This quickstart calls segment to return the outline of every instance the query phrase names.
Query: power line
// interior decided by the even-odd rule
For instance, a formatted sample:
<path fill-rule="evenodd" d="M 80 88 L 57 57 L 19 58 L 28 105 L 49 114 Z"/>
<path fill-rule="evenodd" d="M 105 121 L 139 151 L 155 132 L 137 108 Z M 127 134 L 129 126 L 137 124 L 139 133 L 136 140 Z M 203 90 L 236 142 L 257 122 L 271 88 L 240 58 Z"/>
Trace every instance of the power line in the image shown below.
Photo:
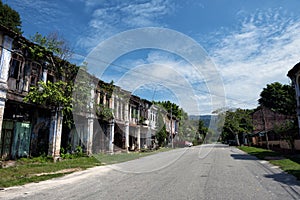
<path fill-rule="evenodd" d="M 144 75 L 149 77 L 149 76 L 153 78 L 161 81 L 161 78 L 148 73 L 144 73 L 136 70 L 136 69 L 124 66 L 106 61 L 99 58 L 93 58 L 97 61 L 114 66 L 119 68 L 128 70 L 133 71 L 137 74 L 139 74 Z M 196 89 L 198 88 L 193 88 L 193 92 L 194 91 L 200 92 L 200 94 L 206 94 L 218 97 L 226 98 L 224 99 L 229 99 L 234 101 L 241 102 L 238 104 L 243 104 L 257 106 L 257 104 L 247 102 L 250 100 L 246 101 L 242 101 L 238 99 L 232 97 L 228 97 L 216 94 L 214 94 L 208 91 L 202 90 Z M 168 84 L 170 84 L 177 87 L 178 88 L 186 89 L 187 88 L 183 86 L 178 84 L 178 82 L 175 82 L 171 80 L 168 80 Z M 205 81 L 200 82 L 204 84 L 205 84 Z"/>

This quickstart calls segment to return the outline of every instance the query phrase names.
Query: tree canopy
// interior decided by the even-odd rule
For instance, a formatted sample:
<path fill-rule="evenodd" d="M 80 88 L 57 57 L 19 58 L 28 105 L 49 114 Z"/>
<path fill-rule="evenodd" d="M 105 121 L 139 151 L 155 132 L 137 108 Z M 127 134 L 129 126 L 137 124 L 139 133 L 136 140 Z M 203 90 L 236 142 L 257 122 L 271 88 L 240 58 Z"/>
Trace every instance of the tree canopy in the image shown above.
<path fill-rule="evenodd" d="M 227 140 L 231 140 L 235 139 L 237 135 L 244 133 L 251 133 L 253 129 L 252 121 L 251 116 L 252 110 L 242 109 L 238 109 L 234 110 L 230 110 L 226 111 L 226 115 L 225 122 L 223 128 L 222 135 L 222 139 L 223 141 Z"/>
<path fill-rule="evenodd" d="M 295 92 L 294 88 L 290 85 L 284 85 L 278 82 L 273 82 L 275 83 L 267 84 L 267 85 L 262 91 L 260 95 L 260 99 L 258 101 L 260 106 L 264 106 L 276 112 L 283 114 L 290 115 L 294 115 L 296 111 L 296 103 Z"/>
<path fill-rule="evenodd" d="M 182 119 L 181 118 L 183 115 L 183 110 L 176 104 L 169 101 L 157 101 L 159 102 L 154 102 L 155 104 L 160 105 L 164 107 L 168 113 L 172 113 L 172 115 L 178 119 Z"/>
<path fill-rule="evenodd" d="M 56 56 L 63 60 L 66 60 L 71 57 L 72 53 L 67 41 L 59 34 L 56 32 L 50 33 L 46 36 L 44 36 L 41 34 L 37 32 L 36 31 L 35 35 L 31 36 L 30 39 L 33 42 L 53 53 Z M 36 46 L 34 47 L 39 47 L 37 46 Z"/>
<path fill-rule="evenodd" d="M 21 19 L 19 13 L 10 7 L 6 4 L 2 4 L 4 3 L 0 0 L 0 24 L 20 34 L 22 34 L 21 28 L 22 24 Z"/>

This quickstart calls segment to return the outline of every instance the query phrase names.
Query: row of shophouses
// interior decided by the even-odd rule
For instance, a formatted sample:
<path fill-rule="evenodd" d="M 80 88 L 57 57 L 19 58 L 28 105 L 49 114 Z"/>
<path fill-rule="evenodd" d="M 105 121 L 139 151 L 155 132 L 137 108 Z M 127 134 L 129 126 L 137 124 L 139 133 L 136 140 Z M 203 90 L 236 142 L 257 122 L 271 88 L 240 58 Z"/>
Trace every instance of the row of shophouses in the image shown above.
<path fill-rule="evenodd" d="M 23 100 L 28 93 L 31 86 L 37 86 L 39 81 L 49 81 L 54 82 L 64 77 L 57 77 L 53 71 L 46 67 L 44 63 L 28 57 L 28 53 L 21 48 L 24 44 L 34 47 L 35 45 L 22 36 L 15 33 L 7 28 L 0 26 L 0 111 L 0 154 L 2 159 L 13 159 L 21 157 L 36 156 L 43 154 L 58 158 L 62 147 L 70 152 L 75 150 L 79 145 L 87 154 L 103 152 L 112 152 L 121 151 L 140 150 L 144 148 L 153 148 L 156 140 L 156 134 L 160 127 L 158 127 L 158 114 L 163 113 L 163 119 L 169 138 L 166 142 L 170 142 L 177 132 L 179 121 L 167 112 L 160 112 L 160 109 L 149 101 L 133 95 L 129 92 L 115 86 L 117 93 L 112 93 L 108 95 L 101 87 L 106 84 L 99 80 L 95 87 L 91 91 L 95 105 L 101 105 L 105 108 L 112 111 L 113 118 L 105 119 L 94 112 L 79 112 L 73 115 L 74 120 L 74 124 L 70 127 L 63 124 L 63 116 L 61 110 L 35 104 L 31 103 L 25 103 Z"/>

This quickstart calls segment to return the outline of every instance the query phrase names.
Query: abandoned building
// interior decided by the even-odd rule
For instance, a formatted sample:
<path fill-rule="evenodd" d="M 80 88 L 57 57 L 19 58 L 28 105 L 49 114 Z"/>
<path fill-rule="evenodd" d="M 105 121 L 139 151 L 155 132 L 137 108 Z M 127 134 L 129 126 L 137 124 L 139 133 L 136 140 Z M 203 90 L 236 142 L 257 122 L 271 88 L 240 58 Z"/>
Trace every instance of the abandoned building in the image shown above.
<path fill-rule="evenodd" d="M 86 153 L 90 154 L 102 152 L 108 152 L 138 150 L 149 147 L 155 142 L 155 135 L 158 129 L 157 122 L 159 112 L 159 108 L 147 100 L 142 99 L 116 86 L 111 90 L 111 85 L 89 75 L 95 84 L 90 90 L 91 97 L 90 102 L 86 103 L 91 109 L 83 107 L 73 113 L 74 123 L 69 127 L 64 124 L 64 118 L 61 108 L 56 108 L 23 101 L 32 86 L 38 86 L 38 82 L 42 81 L 48 84 L 47 81 L 54 82 L 66 79 L 66 77 L 58 76 L 55 72 L 55 65 L 53 60 L 47 60 L 35 59 L 23 46 L 29 46 L 34 47 L 35 45 L 22 36 L 0 25 L 0 109 L 0 127 L 2 127 L 0 134 L 0 155 L 2 159 L 14 159 L 22 157 L 45 155 L 50 155 L 55 159 L 60 156 L 61 146 L 71 152 L 80 145 Z M 174 137 L 178 129 L 179 120 L 164 113 L 164 122 L 166 125 L 168 133 Z M 49 57 L 55 57 L 50 53 Z"/>
<path fill-rule="evenodd" d="M 297 113 L 298 123 L 300 126 L 300 63 L 297 63 L 290 71 L 289 69 L 287 76 L 290 78 L 295 89 L 296 94 L 297 106 L 296 111 Z M 300 134 L 300 130 L 299 128 L 299 132 Z"/>
<path fill-rule="evenodd" d="M 265 107 L 262 107 L 258 109 L 252 114 L 253 132 L 253 133 L 246 136 L 252 139 L 250 142 L 254 145 L 268 147 L 266 146 L 274 147 L 278 146 L 279 148 L 282 138 L 281 134 L 276 133 L 276 129 L 277 129 L 283 126 L 287 123 L 292 121 L 293 120 L 293 116 L 286 115 L 275 112 Z"/>

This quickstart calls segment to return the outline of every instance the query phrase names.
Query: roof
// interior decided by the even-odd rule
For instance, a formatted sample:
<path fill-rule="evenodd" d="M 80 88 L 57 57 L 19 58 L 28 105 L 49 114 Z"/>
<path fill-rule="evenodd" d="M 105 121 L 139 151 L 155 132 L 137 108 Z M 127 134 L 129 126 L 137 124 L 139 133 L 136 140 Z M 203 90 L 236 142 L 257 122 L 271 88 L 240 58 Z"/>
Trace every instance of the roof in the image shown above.
<path fill-rule="evenodd" d="M 295 76 L 295 74 L 297 74 L 300 70 L 300 62 L 298 63 L 290 70 L 288 72 L 287 76 L 291 78 Z"/>

